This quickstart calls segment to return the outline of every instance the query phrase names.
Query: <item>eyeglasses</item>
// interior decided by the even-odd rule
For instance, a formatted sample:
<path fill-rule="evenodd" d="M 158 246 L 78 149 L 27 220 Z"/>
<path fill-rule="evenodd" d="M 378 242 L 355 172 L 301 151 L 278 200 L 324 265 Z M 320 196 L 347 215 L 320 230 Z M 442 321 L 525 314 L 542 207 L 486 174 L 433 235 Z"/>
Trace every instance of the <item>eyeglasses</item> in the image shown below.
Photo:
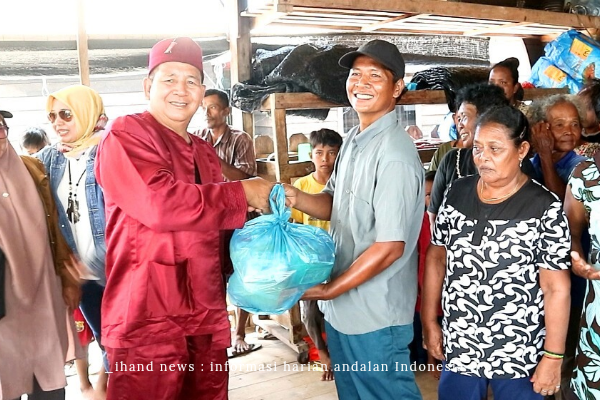
<path fill-rule="evenodd" d="M 9 129 L 9 127 L 5 125 L 0 125 L 0 139 L 4 139 L 7 138 Z"/>
<path fill-rule="evenodd" d="M 51 123 L 54 123 L 59 116 L 63 121 L 67 122 L 70 122 L 73 118 L 73 114 L 71 110 L 67 109 L 62 109 L 57 112 L 52 112 L 48 113 L 48 118 Z"/>

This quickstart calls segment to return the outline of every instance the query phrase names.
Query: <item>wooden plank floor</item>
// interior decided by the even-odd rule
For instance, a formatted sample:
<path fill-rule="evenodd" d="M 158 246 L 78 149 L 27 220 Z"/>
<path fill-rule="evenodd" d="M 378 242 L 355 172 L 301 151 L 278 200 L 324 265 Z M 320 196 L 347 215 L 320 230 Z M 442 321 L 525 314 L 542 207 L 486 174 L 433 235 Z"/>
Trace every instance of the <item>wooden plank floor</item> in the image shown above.
<path fill-rule="evenodd" d="M 264 347 L 245 356 L 235 358 L 230 360 L 230 400 L 278 400 L 284 398 L 288 400 L 301 400 L 305 399 L 318 400 L 338 400 L 334 382 L 320 382 L 321 372 L 313 370 L 305 365 L 298 364 L 296 359 L 297 354 L 283 343 L 277 340 L 258 340 L 255 334 L 248 334 L 247 339 L 250 343 L 261 343 Z M 437 381 L 428 373 L 416 373 L 417 383 L 422 393 L 424 400 L 437 400 Z M 270 365 L 271 370 L 267 370 Z"/>
<path fill-rule="evenodd" d="M 297 354 L 286 345 L 278 340 L 258 340 L 256 333 L 248 333 L 247 338 L 249 343 L 262 344 L 262 348 L 246 355 L 230 359 L 230 373 L 229 396 L 230 400 L 302 400 L 306 399 L 315 400 L 338 400 L 334 382 L 320 382 L 321 372 L 297 362 Z M 430 374 L 417 372 L 417 382 L 422 393 L 424 400 L 437 400 L 437 381 Z M 81 400 L 77 376 L 68 377 L 68 384 L 66 392 L 66 400 Z M 97 370 L 101 362 L 100 353 L 94 342 L 90 353 L 91 371 Z M 98 375 L 91 375 L 90 379 L 94 385 Z"/>

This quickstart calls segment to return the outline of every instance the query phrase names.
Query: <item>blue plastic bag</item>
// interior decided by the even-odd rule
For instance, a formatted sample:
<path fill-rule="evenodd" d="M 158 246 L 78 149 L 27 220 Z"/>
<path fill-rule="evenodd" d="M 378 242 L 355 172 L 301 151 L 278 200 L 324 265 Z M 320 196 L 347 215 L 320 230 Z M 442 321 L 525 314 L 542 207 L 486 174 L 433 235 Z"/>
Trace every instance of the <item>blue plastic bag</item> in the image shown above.
<path fill-rule="evenodd" d="M 273 189 L 270 195 L 270 204 L 273 214 L 264 215 L 247 222 L 243 229 L 235 230 L 230 245 L 230 253 L 234 271 L 229 281 L 228 290 L 230 301 L 238 307 L 255 314 L 281 314 L 294 306 L 306 290 L 328 279 L 333 268 L 335 248 L 332 238 L 322 229 L 312 226 L 296 224 L 288 222 L 292 211 L 285 206 L 285 194 L 283 186 L 278 184 Z"/>
<path fill-rule="evenodd" d="M 593 78 L 600 78 L 600 49 L 597 43 L 590 38 L 574 30 L 570 30 L 560 35 L 561 36 L 546 45 L 545 50 L 546 56 L 551 60 L 554 65 L 568 74 L 574 79 L 581 82 Z"/>
<path fill-rule="evenodd" d="M 530 80 L 536 87 L 549 88 L 559 88 L 568 87 L 571 94 L 577 93 L 584 84 L 581 82 L 577 81 L 553 64 L 549 58 L 545 57 L 542 57 L 533 65 Z"/>

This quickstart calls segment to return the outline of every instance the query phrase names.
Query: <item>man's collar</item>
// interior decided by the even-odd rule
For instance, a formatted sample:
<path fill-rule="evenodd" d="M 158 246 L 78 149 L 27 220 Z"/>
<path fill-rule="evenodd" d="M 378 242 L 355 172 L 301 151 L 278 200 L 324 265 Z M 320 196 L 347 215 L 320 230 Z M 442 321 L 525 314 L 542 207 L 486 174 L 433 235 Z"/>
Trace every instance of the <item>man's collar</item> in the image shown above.
<path fill-rule="evenodd" d="M 359 148 L 363 149 L 371 139 L 380 133 L 385 129 L 390 126 L 398 123 L 398 119 L 395 108 L 389 112 L 378 119 L 361 132 L 358 131 L 361 128 L 357 127 L 357 131 L 354 136 L 354 140 Z"/>
<path fill-rule="evenodd" d="M 213 142 L 212 134 L 212 130 L 208 129 L 209 134 L 211 137 L 211 141 L 215 147 L 221 143 L 225 144 L 226 143 L 228 142 L 230 137 L 231 137 L 231 130 L 230 126 L 226 124 L 225 127 L 225 132 L 215 141 L 217 142 Z"/>

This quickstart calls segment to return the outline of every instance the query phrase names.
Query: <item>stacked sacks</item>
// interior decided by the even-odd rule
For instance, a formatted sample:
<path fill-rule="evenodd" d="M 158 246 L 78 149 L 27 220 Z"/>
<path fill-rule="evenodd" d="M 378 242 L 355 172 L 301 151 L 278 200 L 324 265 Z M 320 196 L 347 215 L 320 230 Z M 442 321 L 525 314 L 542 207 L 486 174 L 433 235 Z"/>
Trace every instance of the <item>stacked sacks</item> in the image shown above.
<path fill-rule="evenodd" d="M 548 57 L 542 57 L 533 65 L 530 80 L 536 87 L 551 88 L 559 88 L 568 87 L 571 93 L 577 93 L 583 85 L 583 83 L 574 79 L 555 65 L 553 63 Z"/>
<path fill-rule="evenodd" d="M 545 48 L 546 57 L 542 57 L 533 67 L 531 80 L 536 86 L 545 87 L 569 87 L 572 94 L 579 91 L 586 80 L 600 78 L 600 45 L 592 39 L 574 30 L 570 30 L 562 34 L 555 40 L 547 44 Z M 561 75 L 557 69 L 561 72 L 567 76 Z"/>
<path fill-rule="evenodd" d="M 547 44 L 545 48 L 546 56 L 559 68 L 567 73 L 577 81 L 581 81 L 600 77 L 600 49 L 597 42 L 590 38 L 574 30 L 570 30 L 562 34 L 555 40 Z"/>

